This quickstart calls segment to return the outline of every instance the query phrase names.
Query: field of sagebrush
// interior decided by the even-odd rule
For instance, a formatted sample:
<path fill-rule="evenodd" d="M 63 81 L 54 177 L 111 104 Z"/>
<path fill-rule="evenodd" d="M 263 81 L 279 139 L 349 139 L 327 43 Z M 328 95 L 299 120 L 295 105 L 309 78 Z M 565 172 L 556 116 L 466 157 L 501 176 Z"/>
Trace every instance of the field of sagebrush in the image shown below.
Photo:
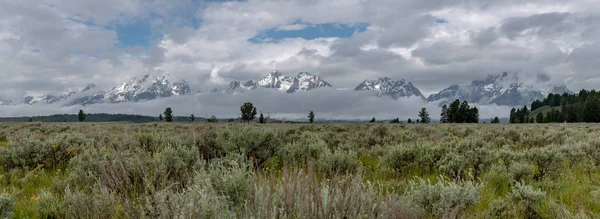
<path fill-rule="evenodd" d="M 575 124 L 529 125 L 463 125 L 389 124 L 315 125 L 167 123 L 153 124 L 83 123 L 79 124 L 30 123 L 0 124 L 0 217 L 29 218 L 443 218 L 600 218 L 600 125 Z"/>

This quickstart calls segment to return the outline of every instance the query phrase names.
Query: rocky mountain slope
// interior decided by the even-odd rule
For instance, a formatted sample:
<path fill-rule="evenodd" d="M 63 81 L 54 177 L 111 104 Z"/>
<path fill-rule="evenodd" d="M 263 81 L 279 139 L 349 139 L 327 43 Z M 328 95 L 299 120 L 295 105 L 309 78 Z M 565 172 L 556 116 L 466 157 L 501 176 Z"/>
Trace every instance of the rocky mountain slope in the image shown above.
<path fill-rule="evenodd" d="M 390 97 L 396 100 L 403 97 L 411 97 L 415 96 L 420 98 L 425 99 L 425 98 L 419 89 L 415 87 L 412 83 L 405 80 L 400 80 L 396 81 L 386 77 L 383 78 L 366 80 L 360 84 L 355 88 L 355 91 L 368 91 L 377 92 L 378 97 L 385 96 Z"/>

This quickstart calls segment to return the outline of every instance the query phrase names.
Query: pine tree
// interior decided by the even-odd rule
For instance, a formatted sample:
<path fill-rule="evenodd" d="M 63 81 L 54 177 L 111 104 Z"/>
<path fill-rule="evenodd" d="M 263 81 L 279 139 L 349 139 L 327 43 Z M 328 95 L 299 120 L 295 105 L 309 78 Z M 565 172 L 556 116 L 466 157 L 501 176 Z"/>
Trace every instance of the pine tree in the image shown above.
<path fill-rule="evenodd" d="M 29 122 L 33 122 L 33 118 L 30 117 L 28 120 Z"/>
<path fill-rule="evenodd" d="M 314 122 L 315 115 L 313 111 L 311 110 L 308 115 L 309 122 L 312 123 Z"/>
<path fill-rule="evenodd" d="M 440 116 L 441 116 L 440 119 L 440 123 L 448 123 L 448 108 L 446 104 L 444 104 L 442 108 L 442 110 Z"/>
<path fill-rule="evenodd" d="M 494 117 L 491 121 L 491 123 L 497 124 L 500 123 L 500 119 L 498 117 Z"/>
<path fill-rule="evenodd" d="M 429 113 L 428 113 L 426 108 L 424 106 L 420 111 L 418 115 L 419 119 L 420 117 L 420 122 L 423 123 L 430 123 L 430 120 Z"/>
<path fill-rule="evenodd" d="M 193 114 L 191 114 L 189 118 L 190 118 L 191 122 L 194 122 L 195 120 L 195 115 Z"/>
<path fill-rule="evenodd" d="M 536 117 L 536 123 L 545 123 L 543 112 L 542 114 L 541 112 L 537 114 Z"/>
<path fill-rule="evenodd" d="M 460 102 L 458 99 L 453 102 L 452 102 L 448 108 L 447 114 L 448 122 L 449 123 L 459 123 L 459 116 L 460 106 Z"/>
<path fill-rule="evenodd" d="M 467 101 L 463 101 L 460 105 L 459 110 L 458 121 L 456 122 L 461 123 L 467 123 L 469 120 L 470 115 L 471 111 Z"/>
<path fill-rule="evenodd" d="M 256 118 L 257 111 L 253 104 L 249 102 L 245 102 L 240 108 L 242 120 L 247 122 L 248 124 L 253 120 Z"/>
<path fill-rule="evenodd" d="M 467 116 L 468 117 L 466 122 L 469 123 L 478 123 L 479 121 L 479 112 L 477 108 L 478 107 L 474 107 L 469 109 Z"/>
<path fill-rule="evenodd" d="M 409 118 L 407 121 L 408 124 L 411 124 L 412 122 L 413 121 Z"/>
<path fill-rule="evenodd" d="M 80 110 L 78 114 L 78 121 L 80 122 L 84 122 L 86 118 L 86 115 L 83 110 Z"/>
<path fill-rule="evenodd" d="M 216 123 L 218 121 L 216 117 L 213 115 L 207 120 L 209 123 Z"/>
<path fill-rule="evenodd" d="M 261 113 L 259 117 L 259 123 L 262 124 L 266 123 L 266 121 L 264 115 Z"/>
<path fill-rule="evenodd" d="M 370 123 L 375 123 L 376 121 L 375 117 L 373 117 L 370 121 Z"/>
<path fill-rule="evenodd" d="M 163 114 L 164 114 L 165 121 L 168 122 L 172 122 L 173 120 L 173 112 L 171 108 L 169 107 L 167 108 L 166 108 Z"/>
<path fill-rule="evenodd" d="M 399 119 L 400 118 L 397 118 L 393 119 L 389 122 L 392 124 L 397 124 L 401 123 Z"/>
<path fill-rule="evenodd" d="M 512 108 L 510 112 L 510 116 L 509 121 L 511 123 L 516 123 L 516 109 L 514 108 Z"/>
<path fill-rule="evenodd" d="M 159 121 L 163 121 L 163 117 L 162 114 L 159 114 L 159 118 L 158 116 L 159 120 Z"/>
<path fill-rule="evenodd" d="M 596 97 L 592 97 L 587 99 L 583 108 L 582 114 L 582 118 L 583 122 L 590 123 L 596 123 L 600 122 L 600 100 Z"/>

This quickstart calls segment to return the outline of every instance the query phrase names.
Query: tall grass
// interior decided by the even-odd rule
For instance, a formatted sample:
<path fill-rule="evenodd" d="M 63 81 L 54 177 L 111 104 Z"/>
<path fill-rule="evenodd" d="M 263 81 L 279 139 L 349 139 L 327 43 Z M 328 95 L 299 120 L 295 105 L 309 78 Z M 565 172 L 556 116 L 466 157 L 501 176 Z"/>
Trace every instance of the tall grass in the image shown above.
<path fill-rule="evenodd" d="M 340 125 L 172 124 L 86 124 L 18 123 L 3 125 L 0 131 L 0 217 L 59 218 L 581 218 L 600 217 L 600 125 L 430 125 L 368 124 Z"/>

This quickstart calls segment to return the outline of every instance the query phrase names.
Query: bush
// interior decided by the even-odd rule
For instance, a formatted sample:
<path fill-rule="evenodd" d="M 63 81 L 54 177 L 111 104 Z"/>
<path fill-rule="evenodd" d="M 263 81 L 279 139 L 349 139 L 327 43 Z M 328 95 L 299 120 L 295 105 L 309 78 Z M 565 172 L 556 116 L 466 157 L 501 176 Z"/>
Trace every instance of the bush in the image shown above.
<path fill-rule="evenodd" d="M 520 209 L 521 209 L 527 218 L 535 218 L 539 217 L 538 211 L 540 203 L 543 201 L 546 196 L 546 193 L 538 189 L 538 190 L 533 189 L 530 185 L 525 185 L 518 182 L 513 186 L 511 191 L 508 196 L 509 200 L 510 200 Z"/>
<path fill-rule="evenodd" d="M 0 193 L 0 218 L 12 218 L 14 207 L 14 201 L 13 197 L 9 195 L 4 193 Z"/>
<path fill-rule="evenodd" d="M 250 179 L 252 172 L 249 171 L 251 166 L 245 162 L 243 156 L 239 155 L 232 156 L 229 156 L 225 158 L 213 161 L 209 166 L 209 175 L 213 187 L 218 193 L 218 194 L 226 197 L 230 206 L 233 207 L 241 205 L 249 197 L 251 179 Z"/>
<path fill-rule="evenodd" d="M 483 187 L 483 184 L 476 184 L 470 181 L 456 183 L 458 182 L 448 182 L 442 178 L 438 183 L 432 185 L 429 181 L 421 180 L 411 182 L 406 195 L 413 205 L 436 217 L 440 217 L 447 212 L 456 212 L 456 214 L 460 214 L 467 208 L 476 205 L 480 199 L 480 193 Z"/>
<path fill-rule="evenodd" d="M 421 174 L 428 173 L 432 173 L 437 164 L 444 156 L 446 152 L 442 147 L 431 145 L 420 145 L 405 146 L 403 145 L 394 147 L 384 158 L 386 165 L 396 171 L 402 173 L 407 173 L 411 170 L 418 170 Z"/>
<path fill-rule="evenodd" d="M 532 165 L 527 164 L 523 163 L 514 163 L 508 168 L 510 179 L 515 182 L 527 182 L 533 179 L 533 177 L 535 173 L 535 167 Z"/>
<path fill-rule="evenodd" d="M 558 150 L 550 148 L 535 148 L 528 151 L 526 156 L 530 160 L 537 166 L 538 172 L 534 175 L 534 179 L 539 180 L 548 175 L 556 176 L 558 172 L 562 169 L 563 165 L 562 160 L 562 156 Z"/>
<path fill-rule="evenodd" d="M 322 153 L 318 161 L 318 166 L 320 171 L 326 175 L 331 176 L 337 174 L 355 173 L 357 166 L 357 153 L 353 151 L 349 152 L 337 151 L 334 153 Z"/>

